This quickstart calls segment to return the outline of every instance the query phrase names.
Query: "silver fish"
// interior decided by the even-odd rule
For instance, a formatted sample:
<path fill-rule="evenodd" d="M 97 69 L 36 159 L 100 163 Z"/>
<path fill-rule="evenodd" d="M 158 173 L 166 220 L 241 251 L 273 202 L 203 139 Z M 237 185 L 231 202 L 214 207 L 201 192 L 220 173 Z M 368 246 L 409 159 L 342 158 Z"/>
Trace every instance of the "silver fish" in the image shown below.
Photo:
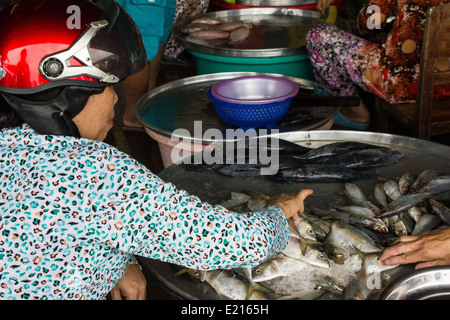
<path fill-rule="evenodd" d="M 372 283 L 370 278 L 374 275 L 380 275 L 384 271 L 390 270 L 395 268 L 399 265 L 385 265 L 379 258 L 382 253 L 366 253 L 359 251 L 361 250 L 356 249 L 362 261 L 360 273 L 358 278 L 351 282 L 345 289 L 344 298 L 347 299 L 362 300 L 366 300 L 370 295 L 377 287 Z"/>
<path fill-rule="evenodd" d="M 353 225 L 363 225 L 372 228 L 377 231 L 385 233 L 388 232 L 388 229 L 384 222 L 381 219 L 368 217 L 362 215 L 344 211 L 341 211 L 333 209 L 329 210 L 325 210 L 313 207 L 312 209 L 314 213 L 323 218 L 327 217 L 344 222 L 345 223 Z"/>
<path fill-rule="evenodd" d="M 317 216 L 312 214 L 307 214 L 304 212 L 300 214 L 301 217 L 306 219 L 312 226 L 313 227 L 316 234 L 316 238 L 319 239 L 323 239 L 328 233 L 330 229 L 330 227 L 329 223 Z"/>
<path fill-rule="evenodd" d="M 229 299 L 236 300 L 246 300 L 248 299 L 253 300 L 254 294 L 257 294 L 258 299 L 269 299 L 264 297 L 261 293 L 263 290 L 261 286 L 253 290 L 249 290 L 249 285 L 244 281 L 240 278 L 231 274 L 230 272 L 222 270 L 215 270 L 207 273 L 206 282 L 216 291 L 219 296 Z"/>
<path fill-rule="evenodd" d="M 382 182 L 375 184 L 374 193 L 374 195 L 376 199 L 382 206 L 382 207 L 386 207 L 388 204 L 387 197 L 386 199 L 386 194 L 384 190 L 384 183 L 380 183 Z"/>
<path fill-rule="evenodd" d="M 414 221 L 416 223 L 418 222 L 423 213 L 419 206 L 414 206 L 410 208 L 407 211 L 410 216 Z"/>
<path fill-rule="evenodd" d="M 295 259 L 290 258 L 282 254 L 280 254 L 275 256 L 271 259 L 261 264 L 253 269 L 252 274 L 252 278 L 254 282 L 258 283 L 267 281 L 275 279 L 281 277 L 286 277 L 294 273 L 299 272 L 307 268 L 308 268 L 308 264 L 302 261 Z"/>
<path fill-rule="evenodd" d="M 401 197 L 402 195 L 401 191 L 400 191 L 398 183 L 392 180 L 389 180 L 384 183 L 383 188 L 386 194 L 390 199 L 395 200 Z"/>
<path fill-rule="evenodd" d="M 322 252 L 318 249 L 311 245 L 308 245 L 305 250 L 301 249 L 302 244 L 299 239 L 294 238 L 290 236 L 287 247 L 282 251 L 283 254 L 290 258 L 303 261 L 308 263 L 311 265 L 323 268 L 329 268 L 329 263 L 328 258 L 325 253 Z M 302 252 L 305 251 L 305 253 Z"/>
<path fill-rule="evenodd" d="M 316 237 L 316 233 L 313 227 L 310 222 L 306 219 L 302 217 L 298 217 L 300 218 L 296 220 L 289 219 L 288 222 L 298 233 L 303 239 L 307 240 L 316 241 L 317 239 Z"/>
<path fill-rule="evenodd" d="M 350 225 L 337 221 L 332 223 L 330 232 L 327 236 L 324 241 L 324 245 L 329 245 L 333 247 L 343 248 L 344 249 L 351 254 L 356 253 L 354 248 L 358 248 L 360 251 L 368 253 L 379 252 L 383 249 L 377 245 L 369 236 L 358 229 Z"/>
<path fill-rule="evenodd" d="M 398 216 L 400 221 L 402 221 L 402 223 L 405 227 L 407 234 L 411 234 L 412 230 L 413 231 L 415 224 L 415 222 L 408 212 L 401 212 Z"/>
<path fill-rule="evenodd" d="M 354 205 L 349 205 L 351 206 L 336 206 L 335 208 L 341 211 L 343 211 L 359 215 L 369 218 L 376 218 L 374 211 L 366 207 Z"/>
<path fill-rule="evenodd" d="M 340 264 L 341 265 L 345 263 L 350 256 L 350 253 L 344 248 L 340 246 L 335 246 L 328 242 L 325 246 L 325 252 L 327 253 L 328 257 L 332 259 L 336 264 Z"/>
<path fill-rule="evenodd" d="M 400 191 L 403 193 L 401 194 L 405 194 L 409 193 L 409 191 L 415 179 L 412 173 L 407 172 L 400 177 L 398 182 Z"/>
<path fill-rule="evenodd" d="M 344 194 L 345 194 L 351 203 L 365 207 L 366 207 L 372 210 L 376 213 L 377 213 L 381 210 L 378 207 L 368 200 L 366 196 L 363 192 L 355 183 L 351 182 L 347 182 L 344 186 L 345 186 Z"/>

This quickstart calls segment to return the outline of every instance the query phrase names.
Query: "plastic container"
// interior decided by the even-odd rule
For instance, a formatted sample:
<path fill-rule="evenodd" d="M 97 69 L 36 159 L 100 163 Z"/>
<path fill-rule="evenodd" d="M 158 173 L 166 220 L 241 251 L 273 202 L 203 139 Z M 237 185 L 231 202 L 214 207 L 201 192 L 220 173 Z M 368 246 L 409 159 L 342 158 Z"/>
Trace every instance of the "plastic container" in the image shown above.
<path fill-rule="evenodd" d="M 212 101 L 216 111 L 222 119 L 230 125 L 239 127 L 245 130 L 248 129 L 266 127 L 270 129 L 274 127 L 279 120 L 283 118 L 290 106 L 292 98 L 296 96 L 299 90 L 298 85 L 289 79 L 269 76 L 247 76 L 221 81 L 215 84 L 208 92 L 208 98 Z"/>
<path fill-rule="evenodd" d="M 187 49 L 187 51 L 195 58 L 197 73 L 200 75 L 205 74 L 227 72 L 252 72 L 273 73 L 277 73 L 300 78 L 310 80 L 314 80 L 312 68 L 308 55 L 304 54 L 286 56 L 268 57 L 240 57 L 224 56 L 209 54 Z"/>

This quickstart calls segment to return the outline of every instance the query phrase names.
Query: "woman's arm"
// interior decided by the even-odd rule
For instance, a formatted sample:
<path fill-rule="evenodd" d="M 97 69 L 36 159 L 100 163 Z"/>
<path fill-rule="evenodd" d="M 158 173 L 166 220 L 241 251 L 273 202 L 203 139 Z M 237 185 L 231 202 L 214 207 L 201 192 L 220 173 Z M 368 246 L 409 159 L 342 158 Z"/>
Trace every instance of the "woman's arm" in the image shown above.
<path fill-rule="evenodd" d="M 316 9 L 322 13 L 323 14 L 324 14 L 326 10 L 334 0 L 318 0 L 317 6 Z"/>
<path fill-rule="evenodd" d="M 126 269 L 125 273 L 110 292 L 112 300 L 146 300 L 146 280 L 140 267 L 136 264 L 130 264 Z"/>
<path fill-rule="evenodd" d="M 284 249 L 287 244 L 289 233 L 286 216 L 295 218 L 296 213 L 303 210 L 303 200 L 313 191 L 305 191 L 293 196 L 285 195 L 279 198 L 272 199 L 272 204 L 258 212 L 237 213 L 220 206 L 214 206 L 162 180 L 132 158 L 122 154 L 112 159 L 115 163 L 103 165 L 108 175 L 96 183 L 102 187 L 103 193 L 95 186 L 88 186 L 93 192 L 88 196 L 91 204 L 96 204 L 96 213 L 90 223 L 90 228 L 95 230 L 98 240 L 122 251 L 188 267 L 206 270 L 211 269 L 229 269 L 245 265 L 258 265 L 268 257 Z"/>

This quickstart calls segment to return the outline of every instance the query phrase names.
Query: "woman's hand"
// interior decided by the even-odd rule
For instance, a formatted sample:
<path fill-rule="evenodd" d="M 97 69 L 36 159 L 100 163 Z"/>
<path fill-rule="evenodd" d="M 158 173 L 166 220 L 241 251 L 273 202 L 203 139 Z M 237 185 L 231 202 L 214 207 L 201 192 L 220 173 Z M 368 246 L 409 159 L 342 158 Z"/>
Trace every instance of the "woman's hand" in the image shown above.
<path fill-rule="evenodd" d="M 429 231 L 417 236 L 403 236 L 399 238 L 399 242 L 393 246 L 385 250 L 380 258 L 385 263 L 389 265 L 416 263 L 416 269 L 433 266 L 450 265 L 450 227 Z"/>
<path fill-rule="evenodd" d="M 127 266 L 126 271 L 122 278 L 118 281 L 114 288 L 110 292 L 112 300 L 146 300 L 146 280 L 140 268 L 137 264 L 131 264 Z"/>
<path fill-rule="evenodd" d="M 319 12 L 320 10 L 322 14 L 324 14 L 326 9 L 327 9 L 334 0 L 318 0 L 317 6 L 316 8 Z"/>
<path fill-rule="evenodd" d="M 291 218 L 294 220 L 298 220 L 298 213 L 304 211 L 304 202 L 305 198 L 313 193 L 313 190 L 309 189 L 303 189 L 298 194 L 294 195 L 281 194 L 277 196 L 272 197 L 268 200 L 267 204 L 279 207 L 285 215 L 287 219 Z"/>

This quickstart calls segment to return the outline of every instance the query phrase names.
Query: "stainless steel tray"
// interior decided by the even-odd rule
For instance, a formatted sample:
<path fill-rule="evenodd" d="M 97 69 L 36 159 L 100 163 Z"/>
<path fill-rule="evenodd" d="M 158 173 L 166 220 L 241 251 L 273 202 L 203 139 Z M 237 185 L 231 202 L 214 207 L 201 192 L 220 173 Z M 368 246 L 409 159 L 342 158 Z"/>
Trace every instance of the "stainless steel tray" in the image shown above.
<path fill-rule="evenodd" d="M 394 148 L 404 153 L 403 159 L 395 165 L 367 170 L 377 176 L 386 179 L 394 179 L 406 172 L 410 172 L 416 175 L 426 169 L 434 169 L 443 174 L 450 174 L 450 147 L 427 141 L 395 135 L 366 132 L 344 131 L 299 131 L 277 135 L 281 138 L 314 148 L 329 143 L 341 141 L 359 141 Z M 215 204 L 230 198 L 231 192 L 241 192 L 247 190 L 252 190 L 271 195 L 282 193 L 294 193 L 305 187 L 314 189 L 314 194 L 306 199 L 306 205 L 313 205 L 322 207 L 341 199 L 344 185 L 340 183 L 292 184 L 284 184 L 273 182 L 263 177 L 241 178 L 227 177 L 209 170 L 201 171 L 189 171 L 180 166 L 173 165 L 160 173 L 160 177 L 173 183 L 178 187 L 198 196 L 203 200 Z M 173 276 L 180 268 L 174 265 L 144 258 L 139 258 L 141 264 L 146 272 L 150 272 L 162 285 L 175 295 L 184 299 L 216 299 L 220 298 L 209 285 L 195 282 L 183 276 Z M 373 190 L 378 178 L 356 182 L 369 197 L 373 199 Z M 397 278 L 405 274 L 402 270 L 411 271 L 410 265 L 401 268 L 396 274 Z"/>
<path fill-rule="evenodd" d="M 175 25 L 172 31 L 175 38 L 186 48 L 198 52 L 215 55 L 235 57 L 276 57 L 303 54 L 307 54 L 305 46 L 305 37 L 307 32 L 315 25 L 319 22 L 320 14 L 318 11 L 287 8 L 250 8 L 246 9 L 239 9 L 211 12 L 191 17 Z M 206 17 L 222 19 L 227 22 L 236 21 L 241 21 L 253 24 L 254 26 L 247 41 L 242 44 L 230 45 L 228 44 L 214 47 L 196 43 L 185 39 L 185 35 L 181 31 L 182 28 L 198 17 Z"/>
<path fill-rule="evenodd" d="M 315 4 L 319 2 L 316 0 L 237 0 L 235 4 L 240 5 L 253 6 L 270 7 L 295 6 L 313 4 Z"/>
<path fill-rule="evenodd" d="M 436 266 L 438 267 L 433 267 L 415 270 L 400 277 L 391 283 L 386 288 L 379 298 L 383 300 L 431 300 L 435 299 L 446 300 L 450 299 L 450 266 Z"/>
<path fill-rule="evenodd" d="M 212 85 L 218 81 L 229 79 L 242 76 L 257 75 L 268 75 L 267 73 L 245 72 L 227 72 L 225 73 L 218 73 L 195 76 L 174 81 L 163 85 L 145 94 L 138 102 L 136 106 L 136 114 L 139 120 L 147 127 L 151 130 L 164 136 L 187 141 L 192 140 L 192 142 L 212 142 L 210 141 L 197 138 L 198 134 L 194 127 L 194 121 L 202 121 L 202 136 L 205 131 L 211 128 L 218 129 L 224 133 L 229 126 L 219 117 L 213 106 L 211 101 L 207 98 L 207 92 Z M 296 130 L 311 130 L 319 127 L 330 120 L 336 114 L 339 107 L 336 106 L 332 107 L 322 107 L 306 108 L 314 119 L 301 124 Z M 269 75 L 287 78 L 297 83 L 303 87 L 314 87 L 323 89 L 323 95 L 335 95 L 325 87 L 313 81 L 277 74 L 271 74 Z M 184 128 L 190 133 L 183 136 L 178 133 L 174 133 L 175 129 Z M 277 127 L 274 129 L 281 129 Z"/>

